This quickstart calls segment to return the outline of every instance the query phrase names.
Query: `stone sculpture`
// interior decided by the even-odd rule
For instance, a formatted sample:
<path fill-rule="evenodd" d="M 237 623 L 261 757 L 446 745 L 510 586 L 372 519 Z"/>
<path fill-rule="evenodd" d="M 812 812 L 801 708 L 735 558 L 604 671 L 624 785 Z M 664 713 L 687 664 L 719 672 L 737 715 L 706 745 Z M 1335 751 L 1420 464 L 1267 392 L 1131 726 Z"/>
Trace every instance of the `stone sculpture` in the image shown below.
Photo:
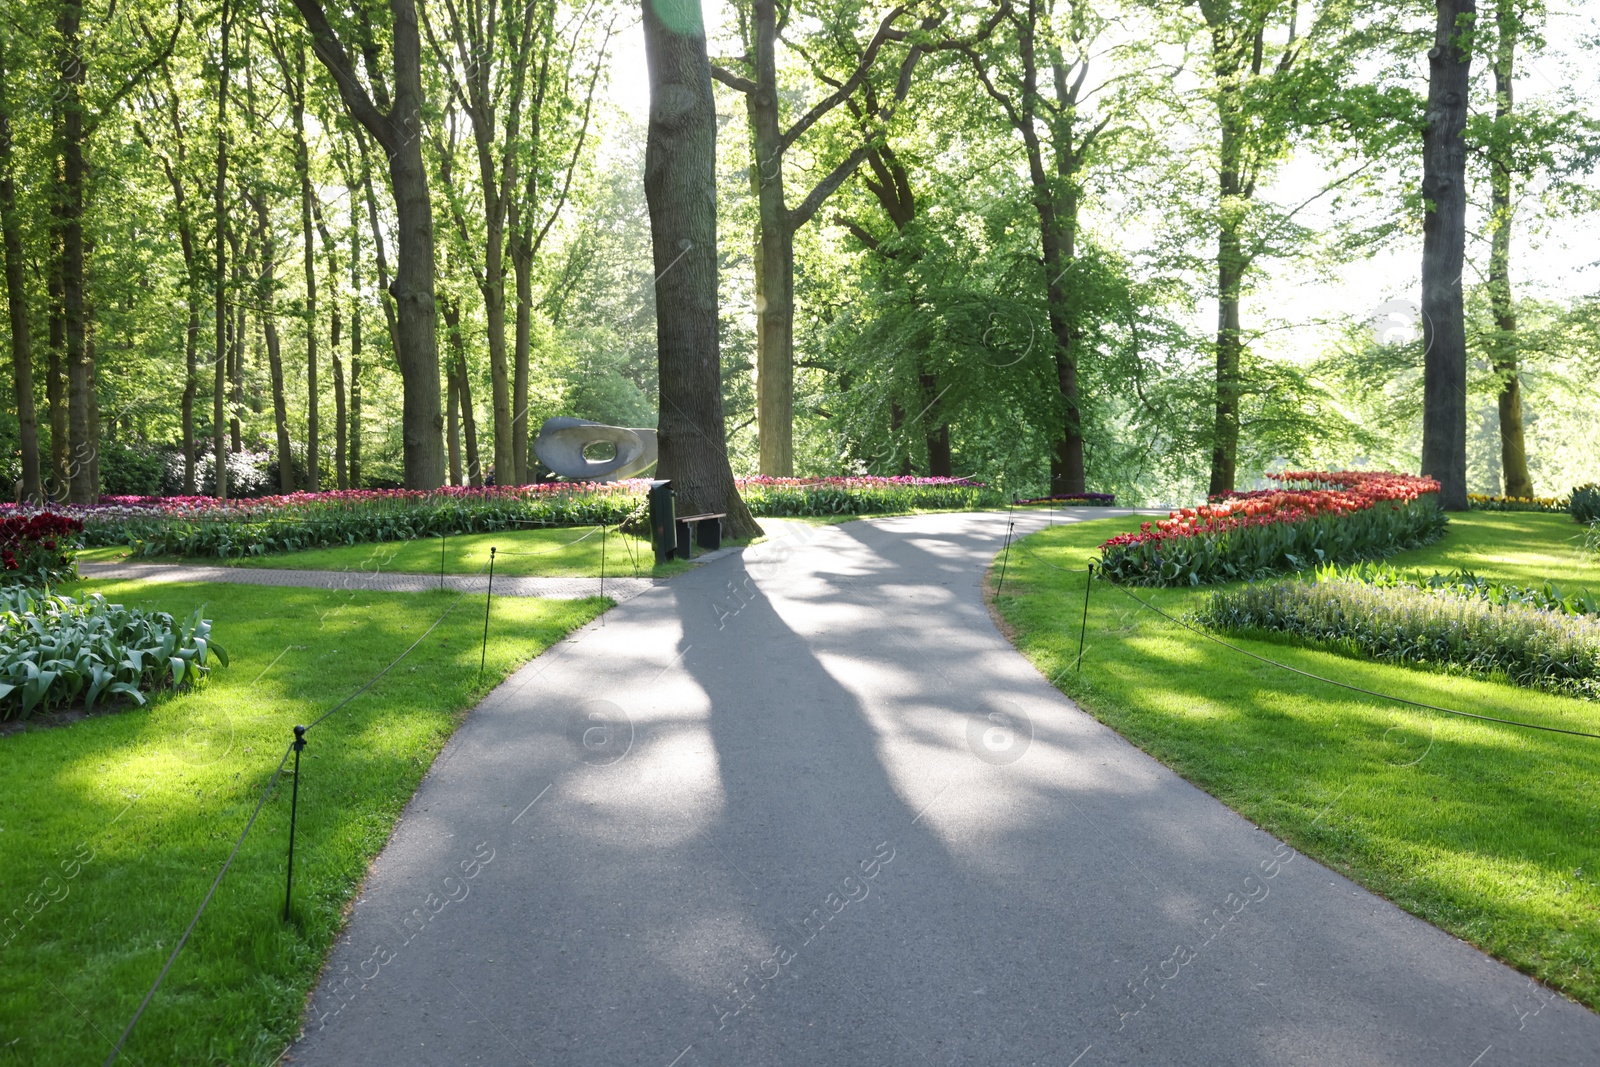
<path fill-rule="evenodd" d="M 534 443 L 536 453 L 541 461 L 559 476 L 574 480 L 610 481 L 636 477 L 655 464 L 658 459 L 656 430 L 646 428 L 623 428 L 570 417 L 558 417 L 545 420 Z M 587 446 L 610 441 L 615 447 L 614 457 L 602 460 L 590 459 L 584 454 Z"/>

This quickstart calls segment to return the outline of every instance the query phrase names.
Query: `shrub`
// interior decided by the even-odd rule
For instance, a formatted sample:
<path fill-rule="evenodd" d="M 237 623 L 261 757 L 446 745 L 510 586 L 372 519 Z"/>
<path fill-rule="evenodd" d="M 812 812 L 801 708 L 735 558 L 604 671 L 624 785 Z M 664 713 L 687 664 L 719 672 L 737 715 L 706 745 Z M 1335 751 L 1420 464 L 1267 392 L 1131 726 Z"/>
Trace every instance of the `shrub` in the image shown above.
<path fill-rule="evenodd" d="M 1468 494 L 1469 509 L 1499 512 L 1566 512 L 1569 507 L 1569 502 L 1566 498 L 1548 497 L 1514 497 L 1480 494 Z"/>
<path fill-rule="evenodd" d="M 199 608 L 186 622 L 178 623 L 167 613 L 130 609 L 90 592 L 71 597 L 24 590 L 0 590 L 0 720 L 28 717 L 36 712 L 82 700 L 89 707 L 105 695 L 125 695 L 143 704 L 143 690 L 197 683 L 209 672 L 212 655 L 222 666 L 228 664 L 225 649 L 210 640 L 211 622 L 201 618 Z"/>
<path fill-rule="evenodd" d="M 275 465 L 270 451 L 227 453 L 229 496 L 235 498 L 255 498 L 273 492 L 277 486 Z M 200 494 L 209 496 L 215 494 L 215 455 L 205 447 L 196 458 L 196 474 L 197 490 Z M 168 457 L 162 483 L 162 491 L 169 494 L 181 493 L 183 486 L 184 460 L 181 450 L 176 450 Z"/>
<path fill-rule="evenodd" d="M 741 496 L 754 515 L 767 517 L 849 515 L 913 510 L 924 508 L 972 509 L 1002 505 L 1004 495 L 980 482 L 964 478 L 874 477 L 838 477 L 807 479 L 758 476 L 736 479 Z"/>
<path fill-rule="evenodd" d="M 1437 502 L 1438 483 L 1430 478 L 1376 472 L 1290 472 L 1278 476 L 1285 488 L 1237 494 L 1199 507 L 1174 510 L 1166 520 L 1141 524 L 1141 532 L 1116 535 L 1101 546 L 1100 570 L 1114 581 L 1142 585 L 1196 585 L 1266 576 L 1331 562 L 1353 562 L 1432 542 L 1442 533 L 1447 521 Z"/>
<path fill-rule="evenodd" d="M 1573 489 L 1570 495 L 1569 510 L 1576 522 L 1588 524 L 1600 521 L 1600 485 L 1590 483 Z"/>
<path fill-rule="evenodd" d="M 103 442 L 99 454 L 100 492 L 104 494 L 125 495 L 150 495 L 162 492 L 166 469 L 172 458 L 173 450 L 142 443 Z M 182 459 L 179 452 L 178 457 L 180 476 Z"/>
<path fill-rule="evenodd" d="M 0 517 L 0 586 L 18 585 L 39 588 L 77 579 L 73 558 L 85 525 L 79 519 L 48 512 L 31 515 L 16 514 Z"/>
<path fill-rule="evenodd" d="M 1035 505 L 1113 506 L 1115 502 L 1115 495 L 1106 493 L 1086 493 L 1066 494 L 1027 499 L 1015 500 L 1016 506 Z"/>
<path fill-rule="evenodd" d="M 1505 581 L 1480 577 L 1465 569 L 1459 569 L 1448 574 L 1435 573 L 1424 579 L 1417 571 L 1405 576 L 1387 564 L 1363 563 L 1352 566 L 1325 565 L 1316 569 L 1316 581 L 1353 581 L 1384 588 L 1411 588 L 1435 590 L 1460 596 L 1477 598 L 1495 606 L 1520 605 L 1571 615 L 1600 615 L 1600 598 L 1586 590 L 1564 593 L 1550 580 L 1538 586 L 1521 586 Z"/>
<path fill-rule="evenodd" d="M 1600 696 L 1600 619 L 1569 615 L 1516 604 L 1497 606 L 1481 599 L 1403 586 L 1377 586 L 1346 580 L 1321 582 L 1279 581 L 1214 593 L 1196 617 L 1204 625 L 1223 631 L 1273 631 L 1287 633 L 1352 654 L 1407 664 L 1441 666 L 1474 673 L 1501 673 L 1514 684 L 1589 698 Z"/>

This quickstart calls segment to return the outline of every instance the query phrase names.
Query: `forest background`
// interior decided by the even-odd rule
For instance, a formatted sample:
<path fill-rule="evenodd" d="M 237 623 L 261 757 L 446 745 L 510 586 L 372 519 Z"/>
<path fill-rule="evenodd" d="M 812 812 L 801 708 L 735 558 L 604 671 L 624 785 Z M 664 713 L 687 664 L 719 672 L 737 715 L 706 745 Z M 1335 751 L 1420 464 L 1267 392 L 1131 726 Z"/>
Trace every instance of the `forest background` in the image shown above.
<path fill-rule="evenodd" d="M 1022 493 L 1102 490 L 1129 504 L 1181 504 L 1282 468 L 1419 467 L 1422 401 L 1420 145 L 1435 13 L 1431 4 L 1344 2 L 868 4 L 754 2 L 705 8 L 717 92 L 722 383 L 729 451 L 736 474 L 964 474 Z M 422 55 L 407 144 L 383 146 L 361 130 L 305 29 L 312 3 L 8 2 L 0 16 L 0 208 L 4 214 L 12 372 L 0 387 L 0 478 L 23 477 L 23 423 L 33 408 L 46 493 L 69 495 L 214 491 L 209 454 L 227 453 L 233 494 L 403 484 L 405 453 L 395 276 L 400 235 L 388 168 L 396 153 L 420 147 L 432 208 L 442 435 L 452 484 L 529 481 L 541 473 L 528 442 L 553 414 L 654 427 L 658 393 L 649 219 L 642 180 L 649 98 L 637 6 L 450 0 L 329 5 L 365 91 L 385 107 L 403 92 L 394 65 L 396 19 L 414 11 Z M 1486 0 L 1476 13 L 1468 126 L 1468 483 L 1473 492 L 1555 496 L 1600 475 L 1600 182 L 1600 17 L 1578 5 Z"/>

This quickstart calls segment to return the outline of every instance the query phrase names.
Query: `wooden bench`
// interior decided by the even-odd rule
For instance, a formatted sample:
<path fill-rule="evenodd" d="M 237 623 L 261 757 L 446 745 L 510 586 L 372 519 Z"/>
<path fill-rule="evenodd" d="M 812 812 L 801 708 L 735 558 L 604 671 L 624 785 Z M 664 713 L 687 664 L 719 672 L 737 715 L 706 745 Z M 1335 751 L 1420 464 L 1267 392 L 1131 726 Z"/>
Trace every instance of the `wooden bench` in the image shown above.
<path fill-rule="evenodd" d="M 688 560 L 693 556 L 693 544 L 697 544 L 704 550 L 713 551 L 721 548 L 721 519 L 726 517 L 726 513 L 704 513 L 676 517 L 676 554 L 678 558 Z"/>

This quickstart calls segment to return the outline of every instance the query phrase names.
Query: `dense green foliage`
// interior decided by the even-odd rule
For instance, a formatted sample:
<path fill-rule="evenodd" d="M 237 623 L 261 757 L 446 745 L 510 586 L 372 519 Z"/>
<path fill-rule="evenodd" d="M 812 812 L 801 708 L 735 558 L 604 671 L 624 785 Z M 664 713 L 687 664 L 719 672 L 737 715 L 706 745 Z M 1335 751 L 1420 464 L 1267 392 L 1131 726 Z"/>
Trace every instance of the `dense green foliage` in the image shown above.
<path fill-rule="evenodd" d="M 0 722 L 80 702 L 91 709 L 102 697 L 123 696 L 144 704 L 143 690 L 196 685 L 210 672 L 212 658 L 225 667 L 229 661 L 225 649 L 210 639 L 212 621 L 202 618 L 198 607 L 182 622 L 165 612 L 131 609 L 90 591 L 69 596 L 19 589 L 0 591 Z"/>
<path fill-rule="evenodd" d="M 1016 643 L 1044 675 L 1088 712 L 1268 832 L 1393 902 L 1594 1009 L 1600 1009 L 1600 875 L 1592 861 L 1598 831 L 1592 784 L 1600 778 L 1600 742 L 1443 716 L 1319 682 L 1232 652 L 1202 634 L 1146 610 L 1106 583 L 1094 582 L 1087 608 L 1086 649 L 1080 669 L 1074 669 L 1084 608 L 1084 567 L 1110 533 L 1137 529 L 1137 519 L 1113 518 L 1044 530 L 1013 545 L 998 611 L 1014 629 Z M 1287 634 L 1230 637 L 1249 652 L 1322 677 L 1477 714 L 1600 733 L 1600 703 L 1461 674 L 1450 675 L 1302 645 Z M 1468 513 L 1453 517 L 1444 539 L 1391 559 L 1403 573 L 1468 568 L 1482 576 L 1528 585 L 1555 574 L 1575 585 L 1600 588 L 1600 559 L 1580 554 L 1566 515 Z M 1135 594 L 1179 619 L 1203 606 L 1211 590 L 1153 588 Z"/>
<path fill-rule="evenodd" d="M 1228 632 L 1276 631 L 1348 654 L 1412 665 L 1432 666 L 1503 677 L 1516 684 L 1591 698 L 1600 695 L 1600 620 L 1513 603 L 1494 603 L 1485 597 L 1452 595 L 1453 590 L 1420 589 L 1405 585 L 1375 585 L 1341 579 L 1315 582 L 1279 581 L 1216 592 L 1195 615 L 1202 624 Z"/>

